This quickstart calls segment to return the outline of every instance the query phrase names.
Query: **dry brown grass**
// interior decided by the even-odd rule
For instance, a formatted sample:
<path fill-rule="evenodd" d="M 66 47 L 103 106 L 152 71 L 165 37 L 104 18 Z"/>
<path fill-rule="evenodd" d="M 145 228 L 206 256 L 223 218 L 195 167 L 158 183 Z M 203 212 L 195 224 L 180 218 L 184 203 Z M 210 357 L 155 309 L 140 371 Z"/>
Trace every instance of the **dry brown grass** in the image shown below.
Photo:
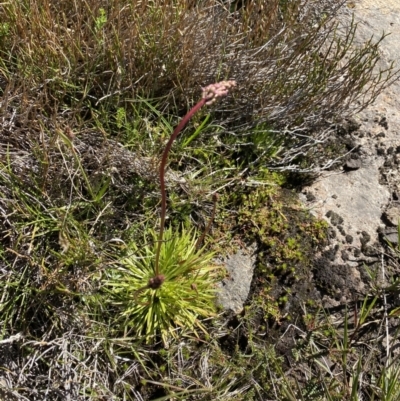
<path fill-rule="evenodd" d="M 198 341 L 186 337 L 188 360 L 183 362 L 181 343 L 172 343 L 170 350 L 160 354 L 158 346 L 146 348 L 138 338 L 125 338 L 119 327 L 105 318 L 105 306 L 95 302 L 103 268 L 124 253 L 124 240 L 139 239 L 147 226 L 156 226 L 159 196 L 155 172 L 161 150 L 177 119 L 199 95 L 200 87 L 221 79 L 236 78 L 240 90 L 210 113 L 211 126 L 204 126 L 204 135 L 192 138 L 193 147 L 178 143 L 181 154 L 171 156 L 174 171 L 168 175 L 171 221 L 201 222 L 212 206 L 207 196 L 218 187 L 230 188 L 225 197 L 233 196 L 238 182 L 243 192 L 243 171 L 257 179 L 258 170 L 269 163 L 287 170 L 300 163 L 318 141 L 324 141 L 332 131 L 330 125 L 338 117 L 367 106 L 394 77 L 392 69 L 381 75 L 374 67 L 379 56 L 379 44 L 369 42 L 359 49 L 352 45 L 354 26 L 339 30 L 335 23 L 342 1 L 295 0 L 291 1 L 263 0 L 244 1 L 245 7 L 229 7 L 228 1 L 144 0 L 77 1 L 17 0 L 0 3 L 0 227 L 0 398 L 14 400 L 148 400 L 181 392 L 189 382 L 193 393 L 185 399 L 234 399 L 249 390 L 249 382 L 234 382 L 243 360 L 240 355 L 230 371 L 221 361 L 231 358 L 220 350 L 218 341 L 226 329 L 214 327 L 212 337 L 201 351 Z M 220 361 L 208 356 L 220 351 Z M 191 126 L 198 128 L 204 115 Z M 208 360 L 214 365 L 207 369 Z"/>
<path fill-rule="evenodd" d="M 337 116 L 345 117 L 367 106 L 396 77 L 390 69 L 382 74 L 375 68 L 379 57 L 378 44 L 371 41 L 358 48 L 352 45 L 355 26 L 338 27 L 335 21 L 341 11 L 343 1 L 301 1 L 255 0 L 233 13 L 226 2 L 206 0 L 190 5 L 185 1 L 121 1 L 103 2 L 96 0 L 52 3 L 44 0 L 37 2 L 26 1 L 6 3 L 0 7 L 2 26 L 0 44 L 6 98 L 2 103 L 3 112 L 15 99 L 24 108 L 17 111 L 21 126 L 34 124 L 36 115 L 45 115 L 54 122 L 66 119 L 79 130 L 85 122 L 98 116 L 99 110 L 111 114 L 139 95 L 147 99 L 158 98 L 159 109 L 166 113 L 183 113 L 197 96 L 200 86 L 223 79 L 235 78 L 241 91 L 213 119 L 236 135 L 236 145 L 245 144 L 254 127 L 262 127 L 266 132 L 273 127 L 280 129 L 272 134 L 284 142 L 271 163 L 290 170 L 318 141 L 324 141 L 328 135 L 321 133 L 321 127 L 334 122 Z"/>

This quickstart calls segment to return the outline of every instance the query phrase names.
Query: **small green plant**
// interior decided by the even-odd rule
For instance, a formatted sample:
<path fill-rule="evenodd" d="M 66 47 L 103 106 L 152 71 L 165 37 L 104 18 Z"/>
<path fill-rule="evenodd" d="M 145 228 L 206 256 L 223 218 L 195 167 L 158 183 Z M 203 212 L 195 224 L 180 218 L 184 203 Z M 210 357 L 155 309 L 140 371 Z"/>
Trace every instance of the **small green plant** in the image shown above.
<path fill-rule="evenodd" d="M 0 23 L 0 37 L 8 36 L 10 31 L 10 24 L 8 23 Z"/>
<path fill-rule="evenodd" d="M 192 328 L 197 327 L 204 331 L 203 325 L 196 319 L 200 316 L 209 317 L 213 315 L 214 308 L 215 286 L 217 266 L 213 265 L 211 261 L 213 254 L 197 247 L 197 241 L 195 233 L 184 229 L 179 233 L 175 233 L 171 227 L 165 231 L 164 240 L 160 248 L 159 267 L 158 275 L 155 275 L 155 255 L 158 249 L 157 236 L 154 231 L 150 230 L 149 243 L 141 246 L 134 243 L 129 246 L 130 255 L 123 259 L 118 269 L 110 269 L 105 283 L 109 290 L 110 301 L 114 305 L 122 307 L 122 322 L 126 331 L 134 330 L 139 336 L 144 336 L 148 342 L 156 335 L 161 333 L 164 341 L 167 342 L 167 332 L 173 333 L 173 324 L 179 327 Z"/>
<path fill-rule="evenodd" d="M 204 87 L 202 98 L 185 116 L 175 129 L 166 145 L 162 155 L 159 172 L 161 195 L 161 220 L 159 234 L 155 237 L 154 232 L 150 229 L 150 243 L 141 248 L 135 243 L 129 247 L 132 255 L 122 260 L 122 267 L 116 270 L 111 269 L 106 283 L 109 287 L 110 297 L 114 305 L 123 307 L 122 315 L 126 329 L 134 329 L 139 335 L 143 335 L 147 341 L 161 332 L 164 342 L 168 342 L 166 334 L 175 326 L 192 328 L 196 325 L 205 330 L 196 317 L 212 315 L 214 308 L 215 276 L 210 273 L 216 269 L 211 263 L 213 254 L 209 252 L 203 252 L 200 247 L 204 234 L 198 240 L 195 232 L 182 229 L 180 233 L 174 231 L 172 227 L 165 229 L 167 197 L 165 179 L 165 171 L 169 152 L 175 139 L 194 114 L 204 106 L 212 104 L 219 98 L 227 95 L 230 88 L 236 85 L 235 81 L 224 81 Z"/>
<path fill-rule="evenodd" d="M 105 10 L 102 8 L 100 8 L 99 11 L 99 15 L 95 20 L 95 27 L 96 33 L 102 30 L 107 22 L 107 18 Z"/>

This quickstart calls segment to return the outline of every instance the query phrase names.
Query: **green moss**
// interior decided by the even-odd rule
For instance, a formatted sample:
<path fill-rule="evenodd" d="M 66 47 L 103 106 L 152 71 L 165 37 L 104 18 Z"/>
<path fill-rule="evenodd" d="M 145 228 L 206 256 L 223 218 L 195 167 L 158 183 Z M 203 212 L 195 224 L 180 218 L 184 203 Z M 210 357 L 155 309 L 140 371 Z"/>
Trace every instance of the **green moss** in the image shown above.
<path fill-rule="evenodd" d="M 247 192 L 226 194 L 222 201 L 227 209 L 229 204 L 236 208 L 237 214 L 229 218 L 228 214 L 222 212 L 217 220 L 222 232 L 233 232 L 244 237 L 248 242 L 257 242 L 262 257 L 266 257 L 275 270 L 287 271 L 300 264 L 307 265 L 314 253 L 313 247 L 326 238 L 327 223 L 314 218 L 300 205 L 295 193 L 281 188 L 283 178 L 275 173 L 269 176 L 269 183 L 255 188 L 247 188 Z"/>
<path fill-rule="evenodd" d="M 253 187 L 245 187 L 241 190 L 236 187 L 236 191 L 231 193 L 227 192 L 223 195 L 220 203 L 223 207 L 216 220 L 218 229 L 212 234 L 221 241 L 226 240 L 226 233 L 230 233 L 229 241 L 243 246 L 243 243 L 257 243 L 257 261 L 251 296 L 245 312 L 251 317 L 257 332 L 257 327 L 268 326 L 269 322 L 279 323 L 284 319 L 290 320 L 292 313 L 296 315 L 300 310 L 292 310 L 292 304 L 299 308 L 299 302 L 310 305 L 315 304 L 315 300 L 309 298 L 309 288 L 304 284 L 310 282 L 312 263 L 317 248 L 326 242 L 328 224 L 317 219 L 310 214 L 299 201 L 296 192 L 281 188 L 285 178 L 282 174 L 273 173 L 263 170 L 260 174 L 264 184 Z M 297 298 L 296 302 L 291 302 L 295 293 Z M 233 208 L 237 213 L 232 213 Z"/>

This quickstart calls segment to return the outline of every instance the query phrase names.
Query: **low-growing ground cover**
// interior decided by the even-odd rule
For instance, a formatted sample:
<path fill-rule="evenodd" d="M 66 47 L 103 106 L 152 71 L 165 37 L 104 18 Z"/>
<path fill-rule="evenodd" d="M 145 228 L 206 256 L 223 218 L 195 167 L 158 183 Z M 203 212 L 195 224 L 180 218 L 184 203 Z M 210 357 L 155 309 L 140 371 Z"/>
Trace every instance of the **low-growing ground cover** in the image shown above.
<path fill-rule="evenodd" d="M 245 2 L 203 1 L 106 1 L 58 2 L 21 0 L 0 4 L 0 55 L 2 128 L 0 134 L 0 212 L 1 218 L 0 261 L 0 394 L 4 399 L 27 400 L 219 400 L 329 400 L 358 399 L 360 391 L 371 399 L 397 399 L 397 363 L 379 361 L 383 348 L 373 342 L 383 333 L 368 337 L 368 326 L 387 322 L 386 294 L 377 286 L 347 309 L 323 311 L 311 279 L 315 253 L 329 240 L 326 223 L 313 219 L 297 202 L 290 185 L 306 179 L 291 172 L 316 172 L 332 166 L 343 151 L 337 127 L 341 119 L 369 105 L 395 76 L 394 70 L 375 71 L 380 45 L 371 40 L 360 47 L 352 46 L 356 25 L 338 26 L 334 20 L 347 9 L 341 2 L 257 0 Z M 224 274 L 211 259 L 251 242 L 258 246 L 257 267 L 249 299 L 242 316 L 227 316 L 212 303 L 216 280 Z M 224 99 L 198 111 L 171 147 L 165 176 L 166 196 L 165 234 L 158 236 L 162 211 L 159 171 L 163 151 L 175 127 L 201 95 L 201 86 L 234 78 L 238 86 Z"/>

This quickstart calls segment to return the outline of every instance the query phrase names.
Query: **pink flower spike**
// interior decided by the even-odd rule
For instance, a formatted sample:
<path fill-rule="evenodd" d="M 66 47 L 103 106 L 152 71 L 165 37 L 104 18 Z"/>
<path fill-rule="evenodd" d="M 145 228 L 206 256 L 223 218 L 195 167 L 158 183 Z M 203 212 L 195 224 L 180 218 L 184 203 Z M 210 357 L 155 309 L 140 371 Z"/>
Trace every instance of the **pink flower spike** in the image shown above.
<path fill-rule="evenodd" d="M 223 97 L 227 95 L 229 91 L 229 89 L 236 86 L 236 81 L 232 80 L 228 80 L 230 81 L 221 81 L 221 82 L 209 85 L 204 88 L 202 88 L 203 90 L 202 98 L 207 100 L 206 101 L 205 105 L 210 105 L 214 103 L 217 99 Z"/>

